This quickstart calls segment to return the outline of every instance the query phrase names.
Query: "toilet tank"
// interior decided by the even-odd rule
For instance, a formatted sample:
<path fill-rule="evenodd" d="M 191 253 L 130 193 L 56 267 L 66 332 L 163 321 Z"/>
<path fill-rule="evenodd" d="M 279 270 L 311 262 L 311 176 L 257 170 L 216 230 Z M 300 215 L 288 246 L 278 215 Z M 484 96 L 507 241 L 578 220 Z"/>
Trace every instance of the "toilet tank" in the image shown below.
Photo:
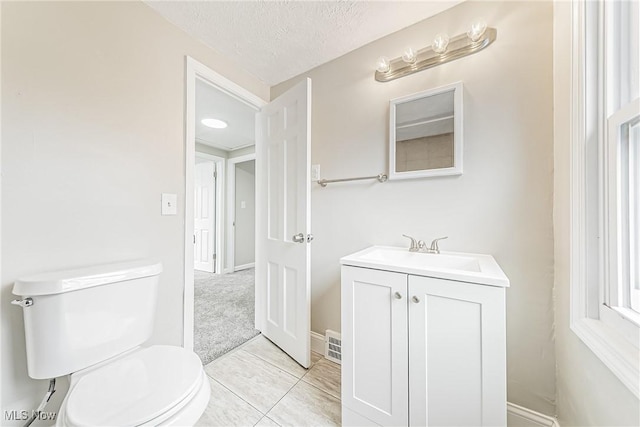
<path fill-rule="evenodd" d="M 158 279 L 162 269 L 161 263 L 147 261 L 130 262 L 97 266 L 80 269 L 41 274 L 21 279 L 14 283 L 13 293 L 22 297 L 28 368 L 29 376 L 35 379 L 49 379 L 73 373 L 122 353 L 145 342 L 152 333 L 156 308 Z"/>

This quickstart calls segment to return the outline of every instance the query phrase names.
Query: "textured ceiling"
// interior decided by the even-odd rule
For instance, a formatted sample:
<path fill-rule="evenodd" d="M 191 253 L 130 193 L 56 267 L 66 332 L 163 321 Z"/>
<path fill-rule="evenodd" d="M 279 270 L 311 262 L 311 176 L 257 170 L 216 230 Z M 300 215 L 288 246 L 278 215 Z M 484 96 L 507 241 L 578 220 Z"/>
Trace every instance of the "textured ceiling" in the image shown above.
<path fill-rule="evenodd" d="M 157 1 L 145 0 L 145 2 L 172 23 L 234 61 L 243 68 L 269 85 L 274 85 L 336 58 L 377 39 L 432 16 L 461 2 L 461 0 L 415 1 Z"/>

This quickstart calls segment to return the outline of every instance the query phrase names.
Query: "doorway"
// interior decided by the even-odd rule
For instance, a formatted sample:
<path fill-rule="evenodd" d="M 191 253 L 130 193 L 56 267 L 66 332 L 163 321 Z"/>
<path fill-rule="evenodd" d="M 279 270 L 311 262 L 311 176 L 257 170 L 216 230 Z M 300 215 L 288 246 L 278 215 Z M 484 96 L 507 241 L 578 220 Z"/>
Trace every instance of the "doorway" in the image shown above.
<path fill-rule="evenodd" d="M 186 164 L 185 233 L 184 348 L 194 349 L 194 252 L 191 247 L 194 227 L 194 166 L 196 147 L 198 143 L 196 112 L 197 96 L 196 86 L 202 84 L 234 100 L 228 107 L 241 105 L 250 108 L 252 118 L 236 128 L 251 128 L 251 143 L 244 147 L 233 147 L 233 153 L 224 153 L 225 140 L 222 133 L 205 152 L 224 157 L 229 165 L 229 159 L 255 153 L 255 198 L 256 204 L 254 297 L 250 305 L 255 314 L 250 324 L 262 333 L 305 368 L 310 364 L 310 247 L 313 236 L 310 229 L 310 194 L 311 80 L 305 79 L 268 103 L 228 80 L 188 56 L 186 62 L 186 112 L 185 155 Z M 236 272 L 235 247 L 232 254 L 229 249 L 229 235 L 234 232 L 228 227 L 223 233 L 226 248 L 222 271 L 213 275 L 225 278 L 253 270 L 249 267 Z M 218 311 L 224 316 L 234 317 L 235 304 L 227 304 Z M 211 124 L 220 129 L 228 127 L 224 117 L 214 117 Z M 224 196 L 226 222 L 235 217 L 228 213 L 232 208 Z M 208 333 L 217 332 L 217 328 L 207 328 Z M 221 109 L 218 114 L 229 113 L 228 109 Z"/>
<path fill-rule="evenodd" d="M 228 184 L 228 201 L 229 211 L 227 228 L 230 232 L 227 258 L 234 271 L 248 270 L 255 267 L 255 250 L 256 236 L 255 232 L 256 210 L 256 196 L 255 153 L 229 159 L 228 164 L 229 175 Z"/>
<path fill-rule="evenodd" d="M 255 218 L 255 174 L 251 175 L 247 161 L 255 162 L 255 114 L 265 102 L 230 82 L 188 57 L 187 62 L 186 146 L 185 239 L 185 324 L 184 347 L 195 351 L 205 364 L 258 334 L 255 328 L 255 276 L 252 263 L 255 256 L 255 234 L 247 222 Z M 242 227 L 237 239 L 244 239 L 235 245 L 234 216 L 237 210 Z M 237 271 L 234 257 L 243 263 Z M 235 252 L 228 253 L 238 245 L 238 258 Z M 233 165 L 233 175 L 230 174 L 229 164 Z M 238 208 L 234 208 L 237 192 Z"/>

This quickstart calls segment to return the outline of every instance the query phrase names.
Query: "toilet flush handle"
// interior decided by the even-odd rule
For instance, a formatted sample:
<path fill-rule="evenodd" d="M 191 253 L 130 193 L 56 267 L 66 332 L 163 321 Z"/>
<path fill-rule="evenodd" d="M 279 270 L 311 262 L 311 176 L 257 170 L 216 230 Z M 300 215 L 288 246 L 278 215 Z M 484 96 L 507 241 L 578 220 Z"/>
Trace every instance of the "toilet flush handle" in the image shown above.
<path fill-rule="evenodd" d="M 32 306 L 34 303 L 33 299 L 29 297 L 28 298 L 22 299 L 18 299 L 11 301 L 11 304 L 16 305 L 23 307 L 23 308 Z"/>

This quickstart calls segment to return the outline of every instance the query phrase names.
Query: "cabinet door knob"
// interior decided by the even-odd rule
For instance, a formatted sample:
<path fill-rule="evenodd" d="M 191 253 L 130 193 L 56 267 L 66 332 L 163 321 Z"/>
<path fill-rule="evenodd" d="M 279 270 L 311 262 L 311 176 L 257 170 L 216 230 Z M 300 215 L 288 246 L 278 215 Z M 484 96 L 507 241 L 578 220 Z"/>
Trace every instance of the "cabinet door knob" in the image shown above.
<path fill-rule="evenodd" d="M 399 292 L 395 292 L 394 295 L 395 298 L 398 299 L 402 299 L 402 295 Z"/>
<path fill-rule="evenodd" d="M 412 299 L 413 302 L 415 303 L 419 303 L 420 301 L 420 300 L 417 296 L 413 296 Z"/>

